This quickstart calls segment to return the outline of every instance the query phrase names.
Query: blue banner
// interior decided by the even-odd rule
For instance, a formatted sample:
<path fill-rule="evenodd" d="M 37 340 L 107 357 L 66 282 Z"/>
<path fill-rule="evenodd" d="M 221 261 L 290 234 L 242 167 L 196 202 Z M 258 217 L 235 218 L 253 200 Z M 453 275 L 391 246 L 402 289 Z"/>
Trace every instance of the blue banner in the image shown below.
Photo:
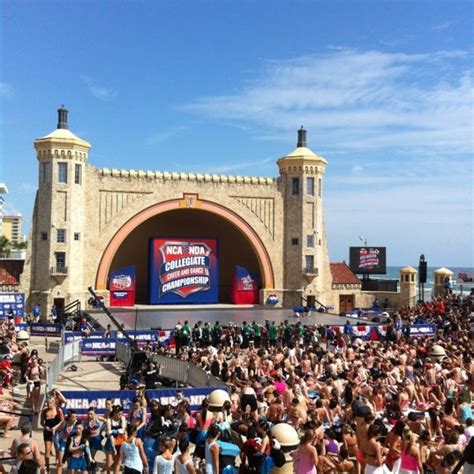
<path fill-rule="evenodd" d="M 27 323 L 18 323 L 20 324 L 15 324 L 15 330 L 16 332 L 23 331 L 27 331 L 27 327 L 28 327 Z"/>
<path fill-rule="evenodd" d="M 111 356 L 115 355 L 116 347 L 115 347 L 117 342 L 127 342 L 127 339 L 111 338 L 85 338 L 82 340 L 81 351 L 82 355 L 99 356 Z"/>
<path fill-rule="evenodd" d="M 151 304 L 185 303 L 189 304 L 202 303 L 217 303 L 219 283 L 218 274 L 218 257 L 217 240 L 206 238 L 201 239 L 191 238 L 157 238 L 150 238 L 149 290 Z"/>
<path fill-rule="evenodd" d="M 38 323 L 32 323 L 30 326 L 30 335 L 33 336 L 58 337 L 61 337 L 62 328 L 62 324 Z"/>
<path fill-rule="evenodd" d="M 67 400 L 66 407 L 66 414 L 68 409 L 74 409 L 80 418 L 85 417 L 89 408 L 94 407 L 97 414 L 102 416 L 105 412 L 105 405 L 106 399 L 110 398 L 113 404 L 120 404 L 124 411 L 125 417 L 132 404 L 133 399 L 136 395 L 135 391 L 128 390 L 117 391 L 61 391 Z M 212 392 L 217 389 L 228 390 L 224 387 L 199 387 L 195 388 L 182 388 L 183 396 L 189 400 L 191 411 L 201 410 L 202 401 Z M 147 400 L 157 399 L 163 404 L 177 405 L 178 401 L 176 395 L 179 389 L 162 389 L 160 390 L 146 390 L 146 396 Z"/>
<path fill-rule="evenodd" d="M 413 337 L 432 337 L 436 335 L 436 326 L 431 324 L 414 324 L 410 326 L 410 336 Z"/>
<path fill-rule="evenodd" d="M 25 305 L 25 293 L 0 293 L 0 318 L 6 318 L 10 313 L 14 316 L 24 317 Z"/>
<path fill-rule="evenodd" d="M 226 387 L 198 387 L 194 388 L 186 388 L 182 389 L 185 398 L 188 398 L 191 410 L 194 411 L 201 409 L 202 401 L 212 392 L 217 389 L 222 389 L 227 391 Z M 176 399 L 176 394 L 179 389 L 162 389 L 160 390 L 147 390 L 146 395 L 148 400 L 156 399 L 160 401 L 161 404 L 168 404 L 175 405 L 180 401 Z"/>
<path fill-rule="evenodd" d="M 131 338 L 144 343 L 149 341 L 154 342 L 162 341 L 163 337 L 165 336 L 169 337 L 169 331 L 138 330 L 136 331 L 127 331 L 127 333 Z M 72 332 L 68 331 L 64 333 L 64 339 L 66 343 L 71 342 L 75 340 L 81 339 L 85 339 L 81 332 Z M 92 332 L 86 339 L 103 339 L 105 332 L 101 331 L 102 332 Z M 110 331 L 110 339 L 117 339 L 117 331 Z"/>
<path fill-rule="evenodd" d="M 110 292 L 110 306 L 133 306 L 135 302 L 136 273 L 135 266 L 133 265 L 126 268 L 111 272 L 109 276 L 108 288 Z"/>
<path fill-rule="evenodd" d="M 253 291 L 258 290 L 258 281 L 257 276 L 253 273 L 242 267 L 236 265 L 235 275 L 237 282 L 237 291 Z"/>
<path fill-rule="evenodd" d="M 111 398 L 114 405 L 120 404 L 124 410 L 124 414 L 125 416 L 132 405 L 132 399 L 136 396 L 135 391 L 124 391 L 61 391 L 67 400 L 66 405 L 66 414 L 68 409 L 74 409 L 80 418 L 86 417 L 88 407 L 94 407 L 97 414 L 102 415 L 105 413 L 105 405 L 106 399 Z"/>
<path fill-rule="evenodd" d="M 66 331 L 64 334 L 64 342 L 67 343 L 77 340 L 82 340 L 84 337 L 81 331 Z M 103 338 L 105 333 L 103 332 L 92 332 L 88 337 L 89 339 L 93 339 L 97 338 L 98 339 Z"/>

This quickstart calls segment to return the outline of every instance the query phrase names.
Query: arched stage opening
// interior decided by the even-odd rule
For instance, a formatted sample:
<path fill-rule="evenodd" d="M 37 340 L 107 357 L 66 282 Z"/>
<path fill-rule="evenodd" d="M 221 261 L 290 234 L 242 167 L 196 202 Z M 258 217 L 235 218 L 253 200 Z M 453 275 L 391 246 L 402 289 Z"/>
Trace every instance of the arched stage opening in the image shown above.
<path fill-rule="evenodd" d="M 126 223 L 115 235 L 107 247 L 101 260 L 97 274 L 96 287 L 100 289 L 105 287 L 109 273 L 131 265 L 136 265 L 136 304 L 148 304 L 149 266 L 149 242 L 152 237 L 175 238 L 213 238 L 218 240 L 219 283 L 219 303 L 230 303 L 231 284 L 236 265 L 242 266 L 256 275 L 262 288 L 272 288 L 274 284 L 271 262 L 263 244 L 257 234 L 240 216 L 217 204 L 203 202 L 199 209 L 191 209 L 163 203 L 143 211 Z"/>

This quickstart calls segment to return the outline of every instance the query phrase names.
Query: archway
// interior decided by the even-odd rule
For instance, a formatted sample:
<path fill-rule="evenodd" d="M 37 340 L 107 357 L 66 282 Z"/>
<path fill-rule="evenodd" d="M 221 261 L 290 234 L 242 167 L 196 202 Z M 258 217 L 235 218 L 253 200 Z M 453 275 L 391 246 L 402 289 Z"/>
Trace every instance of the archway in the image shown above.
<path fill-rule="evenodd" d="M 183 203 L 183 200 L 173 200 L 156 204 L 136 214 L 119 229 L 109 243 L 101 259 L 97 273 L 96 286 L 98 290 L 105 290 L 109 272 L 132 263 L 137 264 L 137 282 L 142 288 L 137 295 L 137 301 L 144 302 L 143 280 L 147 265 L 148 253 L 148 239 L 155 236 L 172 237 L 218 237 L 220 250 L 220 284 L 222 288 L 222 300 L 226 301 L 230 282 L 229 272 L 234 264 L 241 265 L 258 274 L 263 288 L 274 288 L 273 270 L 269 256 L 262 241 L 253 228 L 236 213 L 218 204 L 209 201 L 199 200 Z"/>

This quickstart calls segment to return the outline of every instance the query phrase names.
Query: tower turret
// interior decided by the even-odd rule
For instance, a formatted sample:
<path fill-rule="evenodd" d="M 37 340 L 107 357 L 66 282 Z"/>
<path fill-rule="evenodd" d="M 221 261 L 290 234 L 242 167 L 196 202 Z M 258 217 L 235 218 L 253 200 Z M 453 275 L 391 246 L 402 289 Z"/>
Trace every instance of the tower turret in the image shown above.
<path fill-rule="evenodd" d="M 77 298 L 84 300 L 84 296 L 77 293 L 77 288 L 84 288 L 82 277 L 82 264 L 74 265 L 74 261 L 81 262 L 83 257 L 84 217 L 84 187 L 86 178 L 85 167 L 91 145 L 75 135 L 69 129 L 67 116 L 69 111 L 62 105 L 58 110 L 58 119 L 57 128 L 51 133 L 34 141 L 39 167 L 39 184 L 35 202 L 32 235 L 31 293 L 36 301 L 31 301 L 30 304 L 41 303 L 44 315 L 54 303 L 59 308 Z"/>
<path fill-rule="evenodd" d="M 323 215 L 323 179 L 327 163 L 326 159 L 316 154 L 307 147 L 307 132 L 303 126 L 298 130 L 297 148 L 292 152 L 278 160 L 280 175 L 281 190 L 284 198 L 284 215 L 285 230 L 284 283 L 288 300 L 284 305 L 307 305 L 311 307 L 315 306 L 315 302 L 319 301 L 324 304 L 325 293 L 331 291 L 331 278 Z"/>

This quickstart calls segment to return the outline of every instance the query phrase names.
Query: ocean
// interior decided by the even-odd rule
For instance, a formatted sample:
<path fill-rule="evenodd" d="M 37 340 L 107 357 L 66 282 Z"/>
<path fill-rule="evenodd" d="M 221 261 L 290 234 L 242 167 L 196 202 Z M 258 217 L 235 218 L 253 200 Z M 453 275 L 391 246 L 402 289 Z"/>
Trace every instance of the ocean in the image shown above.
<path fill-rule="evenodd" d="M 466 294 L 474 287 L 474 283 L 463 283 L 457 279 L 459 273 L 466 273 L 472 275 L 474 274 L 474 268 L 464 267 L 455 267 L 445 266 L 453 272 L 452 281 L 452 288 L 454 292 Z M 400 279 L 400 270 L 403 266 L 387 266 L 387 273 L 384 275 L 373 275 L 373 279 Z M 427 281 L 425 284 L 425 299 L 428 298 L 434 287 L 434 279 L 433 272 L 440 267 L 427 267 Z M 415 265 L 414 269 L 418 269 Z"/>

